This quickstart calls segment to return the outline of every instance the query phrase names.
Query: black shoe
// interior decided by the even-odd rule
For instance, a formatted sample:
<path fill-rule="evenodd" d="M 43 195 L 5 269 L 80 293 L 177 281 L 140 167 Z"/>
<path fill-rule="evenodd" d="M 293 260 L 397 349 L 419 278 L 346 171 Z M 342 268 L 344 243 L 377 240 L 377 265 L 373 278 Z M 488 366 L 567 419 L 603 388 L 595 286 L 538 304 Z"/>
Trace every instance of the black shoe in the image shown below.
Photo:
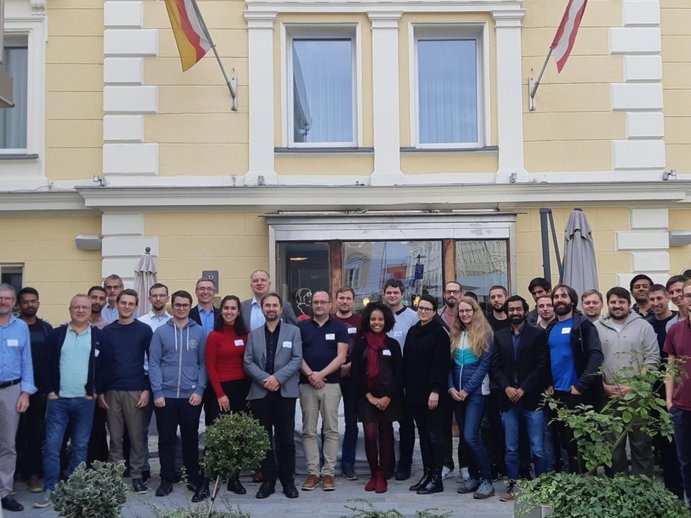
<path fill-rule="evenodd" d="M 200 502 L 208 498 L 210 493 L 208 481 L 205 480 L 198 485 L 193 496 L 191 500 L 194 503 Z"/>
<path fill-rule="evenodd" d="M 23 505 L 18 502 L 13 496 L 9 495 L 2 498 L 1 503 L 2 509 L 15 512 L 19 512 L 24 510 Z"/>
<path fill-rule="evenodd" d="M 161 483 L 154 494 L 158 497 L 163 497 L 169 495 L 172 491 L 173 489 L 172 484 L 170 481 L 162 480 Z"/>
<path fill-rule="evenodd" d="M 137 478 L 132 480 L 133 491 L 139 494 L 146 494 L 148 490 L 148 489 L 146 485 L 141 478 Z"/>
<path fill-rule="evenodd" d="M 431 474 L 429 470 L 426 470 L 421 479 L 416 483 L 409 487 L 410 492 L 411 491 L 417 491 L 421 488 L 426 486 L 429 481 Z"/>
<path fill-rule="evenodd" d="M 436 471 L 429 479 L 425 485 L 417 490 L 417 494 L 421 495 L 425 495 L 443 492 L 444 489 L 440 471 Z"/>
<path fill-rule="evenodd" d="M 150 479 L 150 470 L 145 470 L 141 472 L 141 475 L 142 481 L 145 485 Z"/>
<path fill-rule="evenodd" d="M 240 495 L 244 495 L 247 491 L 241 483 L 237 474 L 230 476 L 228 481 L 227 490 L 236 494 Z"/>
<path fill-rule="evenodd" d="M 346 466 L 342 468 L 342 473 L 344 479 L 351 481 L 357 481 L 358 479 L 357 475 L 356 475 L 352 466 Z"/>
<path fill-rule="evenodd" d="M 256 494 L 256 498 L 260 499 L 264 499 L 269 497 L 270 495 L 275 493 L 275 483 L 264 481 L 261 485 L 259 489 Z"/>
<path fill-rule="evenodd" d="M 399 466 L 395 472 L 395 480 L 400 481 L 408 480 L 411 476 L 411 472 L 410 468 L 402 468 Z"/>
<path fill-rule="evenodd" d="M 294 499 L 299 497 L 299 493 L 296 487 L 293 483 L 288 483 L 284 485 L 283 486 L 283 491 L 284 495 L 288 498 Z"/>

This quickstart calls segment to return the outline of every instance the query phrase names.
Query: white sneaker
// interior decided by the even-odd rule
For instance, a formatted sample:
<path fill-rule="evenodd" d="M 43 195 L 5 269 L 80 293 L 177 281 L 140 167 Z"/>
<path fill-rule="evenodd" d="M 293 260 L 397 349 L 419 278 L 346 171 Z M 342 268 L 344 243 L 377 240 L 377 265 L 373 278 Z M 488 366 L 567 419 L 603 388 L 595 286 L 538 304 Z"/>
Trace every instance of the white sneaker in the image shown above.
<path fill-rule="evenodd" d="M 52 491 L 48 490 L 47 489 L 43 498 L 37 502 L 33 503 L 32 507 L 38 509 L 46 508 L 52 505 L 52 499 L 51 501 Z"/>
<path fill-rule="evenodd" d="M 452 476 L 453 474 L 453 470 L 446 466 L 445 465 L 442 469 L 442 479 L 444 480 Z"/>
<path fill-rule="evenodd" d="M 469 471 L 467 467 L 463 467 L 460 471 L 460 474 L 463 481 L 466 481 L 470 479 L 470 476 Z"/>

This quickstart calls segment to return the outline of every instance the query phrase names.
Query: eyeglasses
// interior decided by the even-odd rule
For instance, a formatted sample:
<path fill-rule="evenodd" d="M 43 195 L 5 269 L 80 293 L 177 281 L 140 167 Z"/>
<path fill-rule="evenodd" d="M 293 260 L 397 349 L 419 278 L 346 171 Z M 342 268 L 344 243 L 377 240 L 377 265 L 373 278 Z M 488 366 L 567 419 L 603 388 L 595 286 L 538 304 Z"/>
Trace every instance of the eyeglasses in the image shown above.
<path fill-rule="evenodd" d="M 418 311 L 423 312 L 431 312 L 435 310 L 431 307 L 417 307 Z"/>
<path fill-rule="evenodd" d="M 312 305 L 326 305 L 330 303 L 330 301 L 314 300 L 312 301 Z"/>
<path fill-rule="evenodd" d="M 461 293 L 461 290 L 445 290 L 446 295 L 447 294 L 458 295 Z"/>
<path fill-rule="evenodd" d="M 474 313 L 474 309 L 459 309 L 458 312 L 460 314 L 470 314 Z"/>
<path fill-rule="evenodd" d="M 171 305 L 176 309 L 187 309 L 191 307 L 191 304 L 183 304 L 178 303 Z"/>

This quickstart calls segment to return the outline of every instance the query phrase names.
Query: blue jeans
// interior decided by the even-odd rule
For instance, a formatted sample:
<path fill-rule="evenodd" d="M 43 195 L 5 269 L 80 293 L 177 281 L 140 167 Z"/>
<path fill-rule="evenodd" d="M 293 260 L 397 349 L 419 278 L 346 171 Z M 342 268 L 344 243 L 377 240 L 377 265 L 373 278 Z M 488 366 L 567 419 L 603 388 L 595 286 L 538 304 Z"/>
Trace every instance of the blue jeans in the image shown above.
<path fill-rule="evenodd" d="M 83 398 L 60 398 L 52 400 L 48 398 L 46 414 L 46 433 L 43 456 L 44 479 L 44 489 L 53 491 L 60 477 L 60 452 L 66 431 L 69 430 L 71 442 L 70 451 L 70 458 L 66 474 L 68 478 L 81 462 L 86 462 L 90 437 L 92 429 L 95 404 L 95 400 Z"/>
<path fill-rule="evenodd" d="M 691 412 L 673 407 L 669 410 L 672 416 L 674 431 L 674 436 L 682 478 L 687 500 L 691 508 Z"/>
<path fill-rule="evenodd" d="M 471 394 L 462 402 L 454 401 L 454 412 L 459 430 L 462 434 L 464 442 L 466 443 L 472 457 L 472 462 L 470 466 L 470 472 L 472 477 L 487 480 L 492 480 L 492 475 L 487 451 L 480 437 L 480 428 L 487 399 L 487 397 L 480 394 Z"/>
<path fill-rule="evenodd" d="M 544 415 L 542 409 L 528 410 L 515 406 L 505 411 L 501 415 L 505 438 L 505 461 L 508 478 L 516 481 L 520 475 L 519 439 L 520 435 L 521 422 L 524 422 L 535 466 L 535 475 L 538 476 L 545 472 L 544 435 Z"/>

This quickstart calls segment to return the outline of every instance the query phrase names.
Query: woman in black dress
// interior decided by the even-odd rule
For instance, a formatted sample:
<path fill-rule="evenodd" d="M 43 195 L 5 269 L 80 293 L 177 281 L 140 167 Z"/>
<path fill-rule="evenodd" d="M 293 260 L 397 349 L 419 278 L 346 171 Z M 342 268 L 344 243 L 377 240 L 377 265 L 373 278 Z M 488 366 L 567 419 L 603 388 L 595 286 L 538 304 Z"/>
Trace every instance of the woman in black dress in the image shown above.
<path fill-rule="evenodd" d="M 352 375 L 358 388 L 358 417 L 363 423 L 366 456 L 370 467 L 371 477 L 364 490 L 382 493 L 387 491 L 386 469 L 390 465 L 393 448 L 393 421 L 399 420 L 401 411 L 402 357 L 399 343 L 385 334 L 394 327 L 395 318 L 390 308 L 382 303 L 369 303 L 362 313 L 361 335 L 352 352 Z"/>

